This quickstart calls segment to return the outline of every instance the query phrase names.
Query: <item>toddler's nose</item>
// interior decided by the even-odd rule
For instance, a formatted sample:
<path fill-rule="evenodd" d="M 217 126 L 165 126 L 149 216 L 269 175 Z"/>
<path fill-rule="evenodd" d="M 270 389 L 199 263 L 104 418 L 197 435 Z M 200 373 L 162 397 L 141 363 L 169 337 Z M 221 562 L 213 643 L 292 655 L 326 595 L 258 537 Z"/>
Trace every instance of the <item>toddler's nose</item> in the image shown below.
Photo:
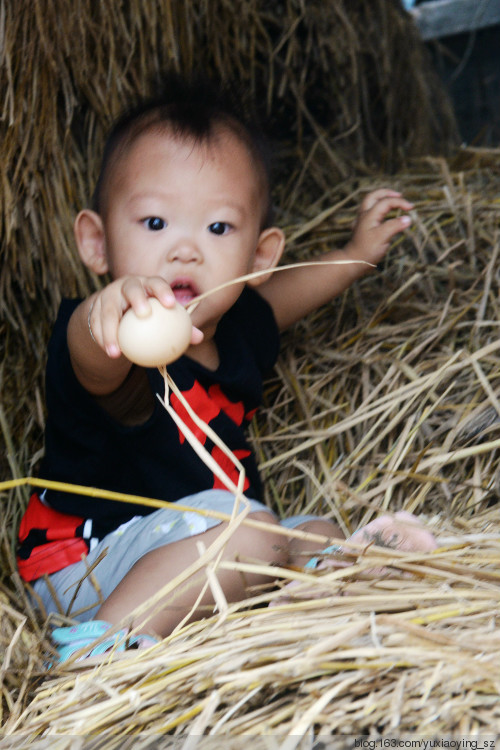
<path fill-rule="evenodd" d="M 168 251 L 168 258 L 171 262 L 176 260 L 184 263 L 195 262 L 200 258 L 200 252 L 197 243 L 192 239 L 184 236 L 171 245 Z"/>

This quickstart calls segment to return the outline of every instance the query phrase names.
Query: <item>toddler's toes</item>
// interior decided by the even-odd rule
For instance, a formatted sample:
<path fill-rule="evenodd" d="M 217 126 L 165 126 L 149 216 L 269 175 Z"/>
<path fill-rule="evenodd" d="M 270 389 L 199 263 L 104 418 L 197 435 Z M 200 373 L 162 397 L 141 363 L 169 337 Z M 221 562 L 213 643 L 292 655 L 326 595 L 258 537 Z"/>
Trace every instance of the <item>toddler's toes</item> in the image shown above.
<path fill-rule="evenodd" d="M 406 511 L 400 511 L 391 516 L 385 515 L 378 518 L 359 529 L 350 538 L 357 543 L 376 544 L 374 545 L 405 551 L 425 552 L 435 550 L 438 546 L 434 536 L 420 521 L 417 517 Z"/>

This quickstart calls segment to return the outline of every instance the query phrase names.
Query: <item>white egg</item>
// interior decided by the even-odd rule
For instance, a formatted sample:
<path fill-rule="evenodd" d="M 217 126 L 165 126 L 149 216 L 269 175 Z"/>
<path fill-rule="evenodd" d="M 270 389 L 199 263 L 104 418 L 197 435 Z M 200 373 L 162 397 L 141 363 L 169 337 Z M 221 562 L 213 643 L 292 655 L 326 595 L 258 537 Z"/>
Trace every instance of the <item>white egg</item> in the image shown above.
<path fill-rule="evenodd" d="M 151 312 L 147 317 L 138 317 L 132 308 L 125 313 L 119 325 L 118 334 L 118 341 L 122 352 L 133 363 L 146 367 L 158 367 L 172 362 L 179 358 L 186 350 L 190 344 L 192 329 L 191 319 L 185 308 L 178 303 L 172 308 L 166 308 L 155 298 L 150 298 Z"/>

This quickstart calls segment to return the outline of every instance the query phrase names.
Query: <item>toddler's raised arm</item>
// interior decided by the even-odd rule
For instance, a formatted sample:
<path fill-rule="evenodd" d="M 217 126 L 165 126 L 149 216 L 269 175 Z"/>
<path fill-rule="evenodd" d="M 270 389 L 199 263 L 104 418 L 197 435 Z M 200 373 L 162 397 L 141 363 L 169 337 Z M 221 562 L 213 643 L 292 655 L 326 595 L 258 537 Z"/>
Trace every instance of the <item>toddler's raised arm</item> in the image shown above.
<path fill-rule="evenodd" d="M 323 261 L 364 261 L 364 263 L 352 263 L 333 265 L 314 265 L 277 273 L 259 287 L 259 291 L 272 306 L 279 328 L 283 330 L 317 308 L 325 304 L 344 291 L 357 279 L 365 274 L 384 257 L 392 237 L 409 226 L 411 222 L 410 216 L 405 215 L 395 218 L 385 219 L 392 210 L 410 211 L 413 205 L 403 198 L 399 192 L 386 189 L 379 189 L 367 195 L 362 203 L 352 238 L 343 250 L 329 252 L 312 260 Z"/>

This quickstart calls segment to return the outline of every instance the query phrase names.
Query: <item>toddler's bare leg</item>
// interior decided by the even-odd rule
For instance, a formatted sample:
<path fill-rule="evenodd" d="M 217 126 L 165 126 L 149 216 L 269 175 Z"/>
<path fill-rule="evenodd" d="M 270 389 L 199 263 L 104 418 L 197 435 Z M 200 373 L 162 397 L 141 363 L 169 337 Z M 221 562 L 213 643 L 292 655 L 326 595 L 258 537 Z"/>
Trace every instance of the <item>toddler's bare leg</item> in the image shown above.
<path fill-rule="evenodd" d="M 115 624 L 127 616 L 132 610 L 158 592 L 169 581 L 173 579 L 199 558 L 196 541 L 201 541 L 208 549 L 225 527 L 224 523 L 197 535 L 153 550 L 140 559 L 113 591 L 97 613 L 96 618 Z M 240 526 L 232 535 L 224 549 L 223 558 L 229 560 L 255 561 L 284 565 L 287 561 L 287 541 L 285 535 L 244 526 Z M 140 629 L 164 637 L 188 614 L 195 603 L 206 580 L 205 570 L 201 570 L 180 586 L 181 591 L 172 593 L 167 596 L 162 609 L 150 618 L 146 627 Z M 216 575 L 228 602 L 238 601 L 247 596 L 248 587 L 266 582 L 270 578 L 258 573 L 244 573 L 219 569 Z M 210 613 L 209 607 L 215 603 L 211 591 L 207 589 L 191 619 L 203 617 Z M 250 514 L 250 518 L 274 525 L 278 523 L 271 514 L 263 511 Z M 141 615 L 135 624 L 142 623 L 147 615 Z"/>

